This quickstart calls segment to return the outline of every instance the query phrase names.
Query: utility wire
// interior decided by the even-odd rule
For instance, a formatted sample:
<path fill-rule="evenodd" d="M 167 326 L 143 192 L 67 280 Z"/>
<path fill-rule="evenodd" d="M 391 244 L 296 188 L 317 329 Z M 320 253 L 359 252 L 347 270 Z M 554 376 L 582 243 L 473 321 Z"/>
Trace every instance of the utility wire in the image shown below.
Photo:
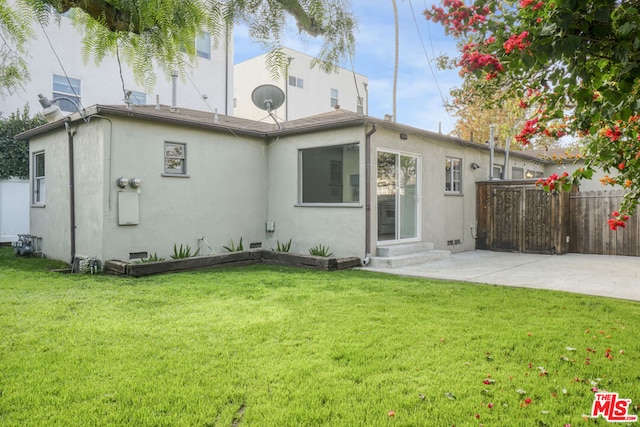
<path fill-rule="evenodd" d="M 41 21 L 38 22 L 46 38 L 51 49 L 59 64 L 68 83 L 69 87 L 78 101 L 84 112 L 85 108 L 82 102 L 81 97 L 76 92 L 72 84 L 64 66 L 51 41 L 45 29 L 45 27 Z"/>
<path fill-rule="evenodd" d="M 436 74 L 434 70 L 421 34 L 419 26 L 413 6 L 411 0 L 409 0 L 409 3 L 414 21 L 416 28 L 420 41 L 427 63 L 432 75 L 437 89 L 446 112 L 449 119 L 452 120 L 452 118 L 449 112 L 446 108 L 446 101 L 437 78 Z M 453 130 L 457 133 L 455 126 L 453 126 L 453 122 L 449 124 L 452 125 Z M 433 43 L 429 32 L 429 38 L 433 47 Z"/>

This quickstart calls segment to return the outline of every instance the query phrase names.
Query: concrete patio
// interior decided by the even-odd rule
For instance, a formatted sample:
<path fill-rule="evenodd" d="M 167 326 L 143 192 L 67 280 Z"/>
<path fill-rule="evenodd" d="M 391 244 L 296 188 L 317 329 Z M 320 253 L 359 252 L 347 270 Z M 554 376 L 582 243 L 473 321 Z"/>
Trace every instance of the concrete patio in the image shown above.
<path fill-rule="evenodd" d="M 623 299 L 640 301 L 640 258 L 634 257 L 578 254 L 546 255 L 485 251 L 471 251 L 453 254 L 447 259 L 433 261 L 421 264 L 396 268 L 365 268 L 365 270 L 410 276 L 463 281 L 478 283 L 523 287 L 563 291 Z"/>

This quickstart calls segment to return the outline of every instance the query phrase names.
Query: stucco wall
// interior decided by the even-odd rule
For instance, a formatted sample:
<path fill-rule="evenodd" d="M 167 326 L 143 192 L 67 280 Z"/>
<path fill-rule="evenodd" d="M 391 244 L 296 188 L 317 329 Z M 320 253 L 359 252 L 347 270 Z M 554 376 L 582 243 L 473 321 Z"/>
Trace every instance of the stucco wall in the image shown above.
<path fill-rule="evenodd" d="M 18 234 L 29 234 L 29 201 L 30 193 L 29 180 L 10 179 L 8 180 L 0 180 L 0 242 L 9 242 L 16 241 Z"/>
<path fill-rule="evenodd" d="M 34 152 L 45 151 L 45 184 L 46 192 L 44 205 L 37 206 L 32 204 L 30 211 L 30 234 L 43 238 L 41 248 L 45 256 L 50 258 L 71 262 L 70 245 L 69 196 L 68 138 L 63 127 L 43 135 L 31 138 L 29 146 L 31 160 Z M 30 168 L 33 168 L 33 161 L 30 162 Z M 32 169 L 29 174 L 33 176 Z"/>
<path fill-rule="evenodd" d="M 365 223 L 364 194 L 361 190 L 359 203 L 346 206 L 304 206 L 299 204 L 299 149 L 336 145 L 360 143 L 359 153 L 360 171 L 360 188 L 364 189 L 364 135 L 362 127 L 352 128 L 286 137 L 270 143 L 268 151 L 269 161 L 269 220 L 275 221 L 275 231 L 268 236 L 265 247 L 276 248 L 278 239 L 283 244 L 292 239 L 291 252 L 307 254 L 310 248 L 320 244 L 329 247 L 331 252 L 337 257 L 356 256 L 363 257 L 365 245 Z"/>
<path fill-rule="evenodd" d="M 198 245 L 198 239 L 204 237 L 217 253 L 224 253 L 222 246 L 230 244 L 231 238 L 236 245 L 242 236 L 245 249 L 253 242 L 263 242 L 265 235 L 267 188 L 267 169 L 266 154 L 262 141 L 182 127 L 117 118 L 113 120 L 114 135 L 111 144 L 105 143 L 108 158 L 108 146 L 111 145 L 111 167 L 104 170 L 105 184 L 104 202 L 105 210 L 103 259 L 128 259 L 131 252 L 155 253 L 168 259 L 173 250 L 173 244 L 189 245 L 194 252 Z M 186 143 L 187 177 L 164 177 L 164 141 Z M 119 191 L 139 194 L 139 225 L 118 225 L 118 195 Z M 130 188 L 120 189 L 115 182 L 120 176 L 141 179 L 139 191 Z M 208 248 L 203 244 L 203 253 L 209 253 Z"/>

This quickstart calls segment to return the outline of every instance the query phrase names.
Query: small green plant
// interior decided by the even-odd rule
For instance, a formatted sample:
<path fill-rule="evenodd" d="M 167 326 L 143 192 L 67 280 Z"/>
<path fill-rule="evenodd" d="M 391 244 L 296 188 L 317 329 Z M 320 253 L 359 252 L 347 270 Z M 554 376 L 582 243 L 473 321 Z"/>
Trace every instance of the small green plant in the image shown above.
<path fill-rule="evenodd" d="M 191 254 L 191 249 L 189 245 L 185 245 L 185 247 L 183 247 L 182 243 L 178 249 L 177 244 L 174 244 L 173 250 L 173 254 L 171 256 L 172 259 L 182 259 L 187 258 L 194 257 L 198 255 L 200 251 L 199 248 L 195 253 Z"/>
<path fill-rule="evenodd" d="M 283 252 L 288 253 L 290 250 L 292 242 L 292 239 L 291 239 L 286 243 L 280 243 L 278 239 L 277 243 L 277 247 L 275 250 L 278 252 Z"/>
<path fill-rule="evenodd" d="M 162 257 L 160 257 L 156 254 L 158 253 L 154 253 L 146 258 L 140 259 L 140 262 L 144 263 L 153 262 L 158 262 L 163 261 L 166 259 Z"/>
<path fill-rule="evenodd" d="M 223 248 L 229 252 L 240 252 L 244 250 L 242 240 L 243 242 L 243 238 L 241 237 L 237 246 L 234 245 L 234 242 L 232 238 L 231 241 L 231 245 L 229 246 L 223 246 Z"/>
<path fill-rule="evenodd" d="M 331 252 L 329 252 L 329 248 L 328 246 L 326 247 L 320 244 L 319 244 L 308 250 L 310 254 L 315 256 L 328 257 L 332 256 L 334 254 Z"/>

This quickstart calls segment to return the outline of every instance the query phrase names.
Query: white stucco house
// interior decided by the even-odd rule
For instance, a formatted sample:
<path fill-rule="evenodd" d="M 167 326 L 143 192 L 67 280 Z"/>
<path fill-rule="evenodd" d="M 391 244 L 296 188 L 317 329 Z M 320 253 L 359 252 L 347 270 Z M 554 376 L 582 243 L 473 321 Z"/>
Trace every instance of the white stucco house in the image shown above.
<path fill-rule="evenodd" d="M 150 106 L 95 106 L 88 108 L 84 119 L 76 114 L 18 135 L 29 142 L 31 161 L 31 234 L 38 237 L 43 255 L 68 262 L 78 257 L 127 260 L 154 254 L 168 258 L 175 243 L 201 249 L 203 254 L 210 252 L 204 241 L 220 254 L 223 246 L 242 237 L 245 247 L 271 248 L 292 238 L 292 252 L 307 253 L 310 247 L 320 244 L 329 247 L 336 257 L 356 256 L 364 259 L 397 247 L 415 245 L 420 250 L 467 251 L 475 248 L 472 230 L 476 216 L 476 181 L 489 179 L 490 152 L 487 146 L 339 109 L 316 116 L 284 123 L 281 129 L 274 123 L 264 123 L 198 111 Z M 546 165 L 524 154 L 511 152 L 508 167 L 536 164 L 538 171 Z M 494 167 L 504 167 L 505 152 L 495 150 Z"/>

